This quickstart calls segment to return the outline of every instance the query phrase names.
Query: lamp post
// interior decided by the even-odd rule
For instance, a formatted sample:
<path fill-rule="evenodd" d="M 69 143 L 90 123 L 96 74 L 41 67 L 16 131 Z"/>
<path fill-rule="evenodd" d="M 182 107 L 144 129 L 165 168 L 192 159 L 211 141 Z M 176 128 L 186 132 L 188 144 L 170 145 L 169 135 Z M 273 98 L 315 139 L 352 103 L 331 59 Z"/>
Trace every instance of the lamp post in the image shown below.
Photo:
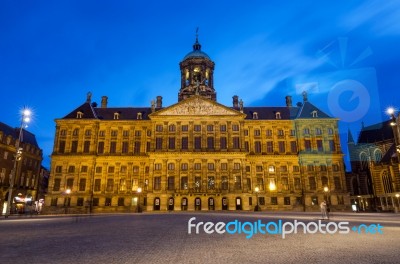
<path fill-rule="evenodd" d="M 329 204 L 328 197 L 329 188 L 326 186 L 325 185 L 324 190 L 325 197 L 324 200 L 325 200 L 327 204 Z"/>
<path fill-rule="evenodd" d="M 27 122 L 28 124 L 30 122 L 31 112 L 28 108 L 24 107 L 22 111 L 21 119 L 21 123 L 19 129 L 18 138 L 16 141 L 15 146 L 16 152 L 15 154 L 13 168 L 10 174 L 9 183 L 8 198 L 6 207 L 5 218 L 8 218 L 11 212 L 11 205 L 12 205 L 11 201 L 13 196 L 12 195 L 14 185 L 15 177 L 16 179 L 18 161 L 20 161 L 22 157 L 22 154 L 23 148 L 20 147 L 20 144 L 23 140 L 23 128 L 27 126 Z"/>
<path fill-rule="evenodd" d="M 395 195 L 397 199 L 397 206 L 395 208 L 396 213 L 400 212 L 399 211 L 400 205 L 399 200 L 400 194 L 398 193 Z"/>
<path fill-rule="evenodd" d="M 140 204 L 140 201 L 142 189 L 140 186 L 137 190 L 138 196 L 137 208 L 137 212 L 140 213 L 142 212 Z"/>
<path fill-rule="evenodd" d="M 391 118 L 391 120 L 390 125 L 394 128 L 395 131 L 394 136 L 395 144 L 396 148 L 395 148 L 397 155 L 399 164 L 400 162 L 400 156 L 399 158 L 400 152 L 400 129 L 397 118 L 396 119 L 395 113 L 395 109 L 391 107 L 389 107 L 386 112 Z M 400 167 L 400 164 L 399 165 Z"/>
<path fill-rule="evenodd" d="M 65 207 L 65 214 L 69 213 L 68 212 L 68 208 L 70 204 L 70 198 L 69 196 L 71 192 L 71 189 L 69 188 L 67 188 L 65 192 L 66 196 Z"/>
<path fill-rule="evenodd" d="M 257 187 L 259 186 L 255 187 L 256 199 L 256 204 L 255 211 L 260 211 L 259 205 L 259 201 L 258 197 L 259 187 Z"/>

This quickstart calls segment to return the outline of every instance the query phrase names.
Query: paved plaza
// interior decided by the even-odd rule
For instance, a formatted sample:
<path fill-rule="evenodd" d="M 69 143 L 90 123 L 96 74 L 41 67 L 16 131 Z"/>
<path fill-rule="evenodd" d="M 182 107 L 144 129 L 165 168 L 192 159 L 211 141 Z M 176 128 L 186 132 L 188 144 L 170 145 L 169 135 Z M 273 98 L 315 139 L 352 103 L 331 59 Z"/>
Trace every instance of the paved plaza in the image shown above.
<path fill-rule="evenodd" d="M 176 263 L 380 263 L 399 263 L 400 233 L 400 214 L 366 213 L 334 213 L 330 220 L 336 223 L 349 221 L 349 228 L 363 224 L 367 227 L 381 225 L 383 233 L 367 234 L 363 228 L 360 233 L 353 229 L 347 234 L 303 234 L 301 227 L 298 234 L 287 234 L 284 240 L 280 234 L 255 234 L 247 240 L 246 234 L 220 234 L 216 233 L 206 234 L 202 225 L 199 225 L 199 234 L 195 234 L 196 228 L 191 229 L 192 234 L 188 234 L 188 221 L 193 217 L 197 218 L 191 222 L 195 225 L 200 222 L 227 223 L 237 220 L 242 223 L 247 222 L 254 223 L 261 219 L 261 223 L 273 222 L 278 223 L 280 219 L 287 222 L 301 221 L 305 223 L 316 222 L 320 219 L 319 213 L 269 212 L 174 212 L 149 213 L 79 216 L 44 216 L 22 217 L 14 216 L 0 220 L 0 252 L 2 264 L 15 263 Z"/>

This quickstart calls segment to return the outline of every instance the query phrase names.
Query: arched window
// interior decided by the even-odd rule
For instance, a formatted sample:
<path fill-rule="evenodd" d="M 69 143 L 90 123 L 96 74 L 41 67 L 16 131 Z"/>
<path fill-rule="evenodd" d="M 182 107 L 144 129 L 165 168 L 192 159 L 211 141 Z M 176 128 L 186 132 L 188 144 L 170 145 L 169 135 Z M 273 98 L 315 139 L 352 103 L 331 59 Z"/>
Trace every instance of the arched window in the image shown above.
<path fill-rule="evenodd" d="M 281 113 L 280 112 L 277 112 L 275 113 L 276 119 L 281 119 Z"/>
<path fill-rule="evenodd" d="M 382 158 L 382 151 L 380 149 L 376 149 L 374 152 L 374 156 L 375 162 L 380 162 Z"/>
<path fill-rule="evenodd" d="M 119 120 L 120 114 L 117 112 L 115 112 L 114 115 L 114 120 Z"/>
<path fill-rule="evenodd" d="M 382 182 L 385 194 L 386 193 L 391 193 L 393 192 L 393 188 L 391 176 L 387 171 L 383 171 L 382 174 Z"/>
<path fill-rule="evenodd" d="M 257 112 L 253 112 L 253 119 L 258 119 L 258 113 Z"/>
<path fill-rule="evenodd" d="M 360 155 L 361 168 L 363 169 L 367 169 L 369 166 L 368 161 L 368 157 L 366 153 L 365 152 L 361 152 Z"/>

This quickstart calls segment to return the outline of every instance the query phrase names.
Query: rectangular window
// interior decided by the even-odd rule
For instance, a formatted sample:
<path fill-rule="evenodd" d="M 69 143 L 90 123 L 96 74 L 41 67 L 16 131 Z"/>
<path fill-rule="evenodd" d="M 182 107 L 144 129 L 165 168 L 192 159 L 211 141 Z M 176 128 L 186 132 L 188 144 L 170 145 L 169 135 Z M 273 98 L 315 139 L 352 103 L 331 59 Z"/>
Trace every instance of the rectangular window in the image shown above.
<path fill-rule="evenodd" d="M 129 131 L 128 130 L 124 130 L 123 133 L 123 137 L 128 137 L 129 135 Z"/>
<path fill-rule="evenodd" d="M 82 173 L 86 173 L 88 170 L 88 166 L 84 165 L 82 166 L 81 167 L 81 171 Z"/>
<path fill-rule="evenodd" d="M 295 165 L 293 167 L 293 172 L 299 172 L 300 170 L 299 166 Z"/>
<path fill-rule="evenodd" d="M 314 166 L 310 164 L 308 165 L 307 166 L 307 171 L 312 172 L 310 171 L 314 171 Z"/>
<path fill-rule="evenodd" d="M 287 166 L 286 165 L 282 165 L 281 167 L 280 165 L 280 171 L 283 172 L 287 172 L 288 170 L 287 171 Z"/>
<path fill-rule="evenodd" d="M 322 140 L 318 140 L 316 141 L 317 145 L 317 150 L 320 152 L 324 151 L 323 150 L 323 141 Z"/>
<path fill-rule="evenodd" d="M 321 135 L 322 133 L 322 132 L 321 128 L 317 128 L 315 129 L 316 135 Z"/>
<path fill-rule="evenodd" d="M 113 166 L 109 166 L 108 169 L 108 173 L 114 173 L 115 171 L 115 167 Z"/>
<path fill-rule="evenodd" d="M 261 153 L 261 142 L 260 141 L 256 141 L 255 143 L 254 141 L 254 147 L 255 153 Z"/>
<path fill-rule="evenodd" d="M 169 149 L 173 150 L 174 148 L 175 150 L 175 137 L 169 137 L 168 145 Z"/>
<path fill-rule="evenodd" d="M 235 149 L 239 149 L 240 148 L 240 144 L 239 137 L 233 137 L 233 148 Z"/>
<path fill-rule="evenodd" d="M 64 153 L 65 151 L 65 140 L 64 142 L 63 140 L 59 142 L 59 151 L 60 153 Z"/>
<path fill-rule="evenodd" d="M 116 130 L 112 130 L 111 133 L 111 137 L 117 137 L 118 133 L 118 131 Z"/>
<path fill-rule="evenodd" d="M 102 173 L 102 167 L 98 166 L 97 165 L 95 172 L 98 173 Z"/>
<path fill-rule="evenodd" d="M 283 141 L 279 141 L 278 144 L 278 148 L 280 153 L 285 153 L 286 149 L 285 151 L 285 142 Z"/>
<path fill-rule="evenodd" d="M 304 140 L 304 145 L 305 151 L 311 151 L 311 140 Z"/>
<path fill-rule="evenodd" d="M 281 180 L 282 186 L 282 190 L 286 191 L 289 190 L 289 185 L 288 178 L 286 177 L 282 177 Z"/>
<path fill-rule="evenodd" d="M 139 173 L 139 166 L 133 166 L 133 173 L 135 174 Z"/>
<path fill-rule="evenodd" d="M 103 154 L 104 152 L 104 142 L 99 142 L 98 145 L 98 154 Z"/>
<path fill-rule="evenodd" d="M 194 131 L 198 132 L 201 131 L 201 125 L 194 125 Z"/>
<path fill-rule="evenodd" d="M 168 170 L 174 170 L 175 168 L 175 164 L 173 163 L 168 163 Z"/>
<path fill-rule="evenodd" d="M 85 153 L 89 153 L 90 151 L 90 141 L 84 141 L 84 147 L 83 152 Z"/>
<path fill-rule="evenodd" d="M 102 130 L 100 131 L 99 132 L 99 137 L 104 137 L 105 136 L 105 132 L 106 131 Z"/>
<path fill-rule="evenodd" d="M 113 141 L 111 142 L 110 143 L 110 153 L 112 153 L 112 154 L 116 153 L 116 146 L 117 142 Z"/>
<path fill-rule="evenodd" d="M 325 165 L 320 165 L 320 171 L 322 171 L 326 172 L 327 170 L 327 166 Z"/>
<path fill-rule="evenodd" d="M 154 177 L 154 190 L 161 190 L 161 177 Z"/>
<path fill-rule="evenodd" d="M 212 132 L 214 130 L 214 126 L 212 125 L 207 125 L 207 130 L 208 132 Z"/>
<path fill-rule="evenodd" d="M 112 202 L 112 198 L 108 197 L 106 198 L 105 199 L 105 206 L 111 206 Z"/>
<path fill-rule="evenodd" d="M 241 163 L 234 163 L 234 170 L 240 170 L 240 166 L 241 168 L 240 164 Z"/>
<path fill-rule="evenodd" d="M 228 190 L 228 177 L 226 176 L 222 176 L 221 179 L 221 189 L 224 190 Z"/>
<path fill-rule="evenodd" d="M 168 179 L 168 190 L 174 190 L 175 188 L 175 177 L 173 176 L 169 176 Z"/>
<path fill-rule="evenodd" d="M 221 163 L 221 170 L 226 171 L 228 166 L 228 164 L 226 163 Z"/>
<path fill-rule="evenodd" d="M 101 179 L 95 179 L 94 184 L 94 191 L 98 192 L 99 190 L 100 192 L 101 184 Z"/>
<path fill-rule="evenodd" d="M 55 172 L 58 173 L 62 173 L 62 166 L 56 166 Z"/>
<path fill-rule="evenodd" d="M 232 130 L 235 131 L 239 131 L 239 125 L 235 124 L 233 125 L 232 126 Z"/>
<path fill-rule="evenodd" d="M 188 177 L 181 177 L 181 190 L 187 190 L 188 188 Z"/>
<path fill-rule="evenodd" d="M 242 188 L 241 185 L 241 176 L 235 176 L 235 183 L 234 181 L 235 186 L 235 190 L 240 190 Z"/>
<path fill-rule="evenodd" d="M 158 132 L 162 132 L 163 130 L 163 126 L 161 125 L 156 125 L 156 131 Z"/>
<path fill-rule="evenodd" d="M 263 170 L 263 166 L 261 165 L 257 165 L 256 168 L 256 172 L 262 172 Z"/>
<path fill-rule="evenodd" d="M 220 125 L 220 131 L 222 132 L 226 132 L 226 125 Z"/>
<path fill-rule="evenodd" d="M 72 190 L 73 186 L 74 179 L 67 179 L 66 186 L 66 188 Z"/>
<path fill-rule="evenodd" d="M 54 182 L 53 191 L 59 191 L 60 189 L 60 187 L 61 179 L 55 179 Z"/>
<path fill-rule="evenodd" d="M 201 190 L 201 177 L 197 176 L 195 178 L 195 182 L 194 182 L 195 184 L 195 188 L 197 191 Z"/>
<path fill-rule="evenodd" d="M 291 129 L 290 132 L 290 136 L 295 136 L 296 135 L 296 131 L 293 129 Z"/>
<path fill-rule="evenodd" d="M 310 190 L 316 190 L 316 182 L 315 177 L 309 177 L 309 182 Z"/>
<path fill-rule="evenodd" d="M 160 163 L 155 163 L 154 166 L 154 170 L 156 171 L 160 171 L 162 168 L 162 164 Z"/>
<path fill-rule="evenodd" d="M 304 135 L 309 135 L 310 133 L 310 132 L 309 128 L 305 128 L 303 131 Z"/>
<path fill-rule="evenodd" d="M 161 137 L 157 137 L 156 140 L 156 150 L 161 150 L 162 148 L 163 139 Z"/>
<path fill-rule="evenodd" d="M 277 199 L 277 197 L 271 197 L 271 205 L 277 205 L 278 204 Z"/>
<path fill-rule="evenodd" d="M 290 144 L 292 154 L 293 153 L 297 153 L 297 146 L 296 141 L 291 141 Z"/>
<path fill-rule="evenodd" d="M 127 166 L 121 166 L 120 169 L 121 174 L 122 173 L 126 173 L 127 171 Z"/>
<path fill-rule="evenodd" d="M 220 148 L 223 149 L 227 149 L 227 138 L 225 137 L 221 137 L 220 140 Z"/>
<path fill-rule="evenodd" d="M 215 189 L 215 177 L 213 176 L 209 176 L 208 179 L 208 189 L 211 190 Z"/>
<path fill-rule="evenodd" d="M 273 142 L 271 141 L 267 141 L 267 153 L 273 153 Z"/>
<path fill-rule="evenodd" d="M 290 201 L 290 197 L 284 197 L 284 205 L 290 205 L 291 204 Z"/>
<path fill-rule="evenodd" d="M 246 128 L 244 131 L 244 135 L 247 136 L 248 136 L 248 130 Z"/>
<path fill-rule="evenodd" d="M 260 130 L 259 129 L 255 129 L 254 132 L 254 136 L 260 136 L 261 134 Z"/>
<path fill-rule="evenodd" d="M 93 203 L 92 201 L 93 206 L 99 206 L 99 198 L 93 198 Z"/>
<path fill-rule="evenodd" d="M 331 152 L 337 151 L 336 150 L 335 141 L 333 140 L 329 140 L 329 147 Z"/>
<path fill-rule="evenodd" d="M 197 170 L 201 170 L 201 163 L 195 163 L 194 165 L 194 169 Z"/>
<path fill-rule="evenodd" d="M 188 169 L 188 163 L 182 163 L 181 166 L 181 170 L 183 171 L 187 171 Z"/>
<path fill-rule="evenodd" d="M 335 172 L 339 171 L 339 166 L 337 164 L 333 164 L 332 167 L 334 172 L 335 170 Z"/>
<path fill-rule="evenodd" d="M 328 128 L 328 133 L 329 135 L 333 135 L 333 129 L 332 128 Z"/>
<path fill-rule="evenodd" d="M 194 141 L 195 145 L 194 148 L 197 150 L 201 150 L 201 137 L 196 137 L 194 138 L 195 142 Z"/>
<path fill-rule="evenodd" d="M 340 177 L 336 176 L 334 178 L 334 186 L 335 190 L 341 190 L 342 186 L 341 188 L 341 184 Z"/>
<path fill-rule="evenodd" d="M 300 178 L 294 178 L 294 186 L 295 190 L 300 190 L 301 188 L 301 183 Z"/>
<path fill-rule="evenodd" d="M 267 137 L 271 137 L 272 135 L 272 130 L 271 129 L 267 129 L 266 131 L 266 135 Z"/>
<path fill-rule="evenodd" d="M 209 150 L 213 150 L 214 148 L 214 137 L 208 137 L 207 140 L 207 147 Z"/>
<path fill-rule="evenodd" d="M 113 191 L 114 184 L 114 180 L 112 179 L 107 179 L 106 191 L 110 192 Z"/>
<path fill-rule="evenodd" d="M 186 150 L 188 149 L 188 137 L 182 137 L 181 141 L 182 139 L 181 149 Z"/>
<path fill-rule="evenodd" d="M 283 137 L 284 135 L 284 130 L 280 129 L 279 130 L 278 128 L 277 133 L 279 137 Z"/>
<path fill-rule="evenodd" d="M 79 191 L 85 191 L 86 185 L 86 179 L 80 179 L 79 186 Z"/>
<path fill-rule="evenodd" d="M 208 170 L 212 170 L 213 171 L 215 169 L 214 164 L 215 163 L 208 163 Z"/>
<path fill-rule="evenodd" d="M 71 146 L 71 153 L 77 153 L 78 141 L 72 141 Z"/>
<path fill-rule="evenodd" d="M 129 143 L 128 141 L 124 141 L 123 143 L 122 141 L 122 153 L 128 153 Z"/>
<path fill-rule="evenodd" d="M 69 166 L 68 169 L 68 173 L 74 173 L 75 171 L 75 166 Z"/>
<path fill-rule="evenodd" d="M 124 206 L 124 198 L 123 197 L 119 197 L 118 200 L 118 206 Z"/>
<path fill-rule="evenodd" d="M 51 206 L 57 206 L 58 200 L 58 198 L 52 198 L 51 201 Z"/>
<path fill-rule="evenodd" d="M 181 131 L 182 130 L 183 132 L 187 132 L 188 130 L 188 125 L 182 125 Z"/>
<path fill-rule="evenodd" d="M 77 206 L 83 206 L 84 200 L 84 198 L 80 197 L 77 199 Z"/>
<path fill-rule="evenodd" d="M 252 190 L 251 183 L 251 179 L 250 178 L 246 178 L 246 186 L 248 190 Z"/>
<path fill-rule="evenodd" d="M 257 180 L 257 186 L 260 190 L 264 190 L 264 182 L 262 177 L 258 177 Z"/>

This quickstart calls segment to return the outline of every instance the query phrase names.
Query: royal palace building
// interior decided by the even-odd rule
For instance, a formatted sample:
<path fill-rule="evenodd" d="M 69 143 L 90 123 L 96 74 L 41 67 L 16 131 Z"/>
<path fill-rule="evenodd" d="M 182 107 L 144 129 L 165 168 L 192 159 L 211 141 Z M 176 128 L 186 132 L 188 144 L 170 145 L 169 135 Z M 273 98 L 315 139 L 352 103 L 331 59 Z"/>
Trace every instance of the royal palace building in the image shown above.
<path fill-rule="evenodd" d="M 143 210 L 151 211 L 212 210 L 254 210 L 257 205 L 263 210 L 319 210 L 319 203 L 326 199 L 335 210 L 343 210 L 349 207 L 349 198 L 346 188 L 343 160 L 338 131 L 338 119 L 329 116 L 308 101 L 307 94 L 303 92 L 303 102 L 293 106 L 291 97 L 287 96 L 284 106 L 248 107 L 237 96 L 233 96 L 233 103 L 230 107 L 218 103 L 214 82 L 214 62 L 202 50 L 197 38 L 192 51 L 186 55 L 180 63 L 181 80 L 177 103 L 166 107 L 162 106 L 162 97 L 158 96 L 149 107 L 108 107 L 108 97 L 103 95 L 100 106 L 93 102 L 91 92 L 87 96 L 86 101 L 64 117 L 56 120 L 55 140 L 51 164 L 51 174 L 48 193 L 45 200 L 47 212 L 124 212 Z"/>

